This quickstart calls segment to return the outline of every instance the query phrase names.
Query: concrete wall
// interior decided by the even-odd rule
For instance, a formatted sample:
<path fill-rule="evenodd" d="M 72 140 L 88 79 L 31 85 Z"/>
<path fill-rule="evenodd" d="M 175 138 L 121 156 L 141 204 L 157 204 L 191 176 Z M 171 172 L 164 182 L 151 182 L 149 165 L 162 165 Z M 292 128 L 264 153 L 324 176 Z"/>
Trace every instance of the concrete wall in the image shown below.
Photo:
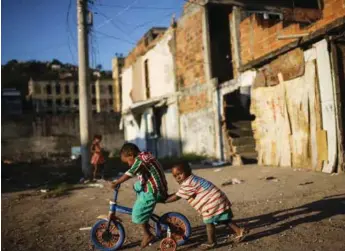
<path fill-rule="evenodd" d="M 122 73 L 122 111 L 124 111 L 128 109 L 133 103 L 133 101 L 131 97 L 131 93 L 133 84 L 133 78 L 132 67 L 127 67 L 129 68 L 124 69 Z"/>
<path fill-rule="evenodd" d="M 67 114 L 69 115 L 39 117 L 27 116 L 23 116 L 17 119 L 3 119 L 1 128 L 2 132 L 2 158 L 20 157 L 33 159 L 56 154 L 70 154 L 72 146 L 79 146 L 79 118 L 78 114 Z M 119 130 L 120 117 L 116 114 L 111 114 L 97 114 L 93 115 L 93 130 L 95 134 L 101 134 L 103 138 L 102 144 L 105 150 L 112 150 L 120 148 L 124 141 L 123 136 L 123 132 Z"/>
<path fill-rule="evenodd" d="M 151 98 L 158 97 L 171 93 L 176 92 L 175 84 L 174 61 L 173 55 L 171 49 L 169 45 L 174 38 L 173 30 L 168 30 L 157 44 L 150 50 L 144 55 L 142 61 L 148 60 L 149 75 L 149 79 L 150 93 Z M 142 75 L 142 80 L 145 81 L 145 77 L 146 76 Z M 143 83 L 144 88 L 146 83 Z M 142 64 L 142 68 L 144 67 Z"/>
<path fill-rule="evenodd" d="M 261 17 L 253 15 L 243 20 L 240 24 L 240 46 L 242 63 L 245 64 L 253 60 L 257 59 L 285 46 L 295 41 L 295 39 L 283 40 L 278 40 L 277 35 L 286 35 L 306 33 L 312 33 L 322 28 L 336 20 L 345 17 L 345 4 L 343 0 L 323 0 L 324 6 L 322 10 L 322 19 L 307 26 L 302 26 L 298 23 L 294 23 L 287 25 L 282 22 L 278 22 L 270 20 L 265 20 Z"/>
<path fill-rule="evenodd" d="M 185 88 L 181 91 L 181 95 L 179 99 L 180 126 L 181 134 L 181 140 L 183 144 L 183 153 L 193 153 L 207 155 L 211 157 L 215 157 L 220 158 L 219 141 L 218 139 L 219 135 L 219 131 L 217 127 L 219 125 L 217 117 L 217 102 L 215 93 L 214 82 L 210 81 L 210 83 L 198 84 Z"/>

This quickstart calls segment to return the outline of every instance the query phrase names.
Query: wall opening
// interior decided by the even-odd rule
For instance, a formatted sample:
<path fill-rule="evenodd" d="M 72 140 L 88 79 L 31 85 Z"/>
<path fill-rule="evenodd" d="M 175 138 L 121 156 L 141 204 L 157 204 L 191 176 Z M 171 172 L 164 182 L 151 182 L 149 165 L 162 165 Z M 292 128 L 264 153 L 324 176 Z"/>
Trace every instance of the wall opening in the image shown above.
<path fill-rule="evenodd" d="M 230 148 L 228 149 L 233 149 L 231 154 L 236 153 L 240 155 L 242 160 L 243 164 L 252 164 L 257 163 L 257 153 L 255 150 L 255 142 L 254 138 L 251 123 L 256 117 L 250 114 L 250 87 L 241 87 L 241 88 L 231 93 L 224 95 L 223 98 L 224 115 L 226 124 L 226 131 L 229 138 L 229 142 Z"/>
<path fill-rule="evenodd" d="M 229 15 L 232 11 L 232 7 L 224 7 L 224 5 L 209 5 L 208 11 L 209 15 L 209 22 L 210 44 L 211 53 L 212 67 L 211 72 L 212 78 L 218 78 L 219 83 L 229 80 L 233 79 L 233 69 L 232 62 L 231 43 L 230 28 Z"/>
<path fill-rule="evenodd" d="M 52 88 L 50 84 L 49 83 L 46 87 L 46 91 L 48 95 L 51 95 L 52 93 Z"/>
<path fill-rule="evenodd" d="M 59 83 L 56 83 L 55 87 L 55 91 L 58 96 L 61 92 L 61 87 Z"/>
<path fill-rule="evenodd" d="M 150 92 L 149 77 L 149 71 L 148 60 L 147 58 L 144 62 L 144 67 L 145 83 L 145 87 L 146 99 L 149 99 L 150 97 Z"/>

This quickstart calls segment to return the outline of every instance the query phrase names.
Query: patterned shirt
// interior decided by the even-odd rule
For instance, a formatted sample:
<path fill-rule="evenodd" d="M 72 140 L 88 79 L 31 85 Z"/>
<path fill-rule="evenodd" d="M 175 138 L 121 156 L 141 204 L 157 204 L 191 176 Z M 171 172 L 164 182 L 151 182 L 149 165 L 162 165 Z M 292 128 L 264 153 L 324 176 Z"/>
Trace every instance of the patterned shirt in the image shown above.
<path fill-rule="evenodd" d="M 218 188 L 210 182 L 202 178 L 195 175 L 191 175 L 182 183 L 180 188 L 176 195 L 182 198 L 187 199 L 189 204 L 201 214 L 204 220 L 210 219 L 214 216 L 218 215 L 230 209 L 231 203 L 225 194 Z"/>
<path fill-rule="evenodd" d="M 164 171 L 160 164 L 151 153 L 147 152 L 141 152 L 135 159 L 134 163 L 131 167 L 125 174 L 132 177 L 138 174 L 144 192 L 150 192 L 159 195 L 166 199 L 168 190 L 167 187 L 167 183 Z"/>

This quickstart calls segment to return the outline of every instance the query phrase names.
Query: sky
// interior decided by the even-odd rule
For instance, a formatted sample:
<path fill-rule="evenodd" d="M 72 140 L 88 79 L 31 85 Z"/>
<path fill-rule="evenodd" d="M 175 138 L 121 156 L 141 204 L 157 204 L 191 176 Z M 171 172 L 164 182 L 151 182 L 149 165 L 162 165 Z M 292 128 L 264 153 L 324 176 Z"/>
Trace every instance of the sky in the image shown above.
<path fill-rule="evenodd" d="M 10 60 L 15 59 L 21 61 L 33 60 L 50 61 L 55 58 L 64 63 L 78 64 L 77 43 L 76 0 L 1 0 L 1 63 L 4 64 Z M 117 53 L 125 55 L 134 47 L 136 42 L 153 26 L 168 26 L 174 13 L 177 18 L 181 14 L 185 0 L 93 0 L 94 4 L 89 4 L 89 8 L 94 14 L 92 31 L 89 38 L 90 66 L 94 67 L 100 63 L 105 70 L 111 70 L 111 60 Z"/>

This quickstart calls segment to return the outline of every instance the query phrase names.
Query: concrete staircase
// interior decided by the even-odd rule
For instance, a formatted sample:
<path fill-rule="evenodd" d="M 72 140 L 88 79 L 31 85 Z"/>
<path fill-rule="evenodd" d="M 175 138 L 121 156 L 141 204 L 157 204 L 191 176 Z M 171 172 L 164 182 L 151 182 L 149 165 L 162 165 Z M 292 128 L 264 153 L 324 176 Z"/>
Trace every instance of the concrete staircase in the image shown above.
<path fill-rule="evenodd" d="M 251 121 L 247 120 L 239 120 L 241 121 L 231 122 L 230 130 L 229 128 L 228 131 L 228 135 L 233 139 L 232 142 L 233 146 L 236 147 L 236 152 L 241 156 L 243 164 L 253 164 L 257 162 L 257 158 L 258 156 L 256 151 L 255 150 L 255 141 L 253 135 L 251 124 Z"/>

